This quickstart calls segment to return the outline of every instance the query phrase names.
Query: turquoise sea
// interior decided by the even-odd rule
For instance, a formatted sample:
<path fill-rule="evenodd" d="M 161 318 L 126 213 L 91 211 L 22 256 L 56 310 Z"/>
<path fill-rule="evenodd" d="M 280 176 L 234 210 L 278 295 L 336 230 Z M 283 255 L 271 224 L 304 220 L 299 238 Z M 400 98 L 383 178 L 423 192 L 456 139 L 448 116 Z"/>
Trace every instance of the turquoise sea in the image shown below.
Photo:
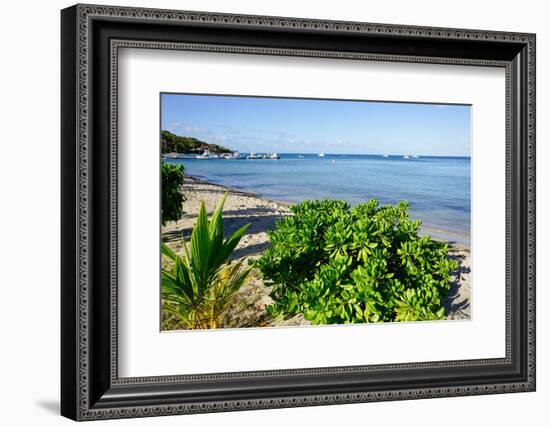
<path fill-rule="evenodd" d="M 187 174 L 229 187 L 254 193 L 265 198 L 293 203 L 309 199 L 331 198 L 344 200 L 354 205 L 375 197 L 382 204 L 393 204 L 406 199 L 410 204 L 410 217 L 422 221 L 426 233 L 467 245 L 470 241 L 470 221 L 471 203 L 470 196 L 471 174 L 471 161 L 469 157 L 433 157 L 405 158 L 398 156 L 326 154 L 325 158 L 314 154 L 280 154 L 280 160 L 228 160 L 220 159 L 198 160 L 193 158 L 187 159 L 167 160 L 172 163 L 184 164 Z"/>

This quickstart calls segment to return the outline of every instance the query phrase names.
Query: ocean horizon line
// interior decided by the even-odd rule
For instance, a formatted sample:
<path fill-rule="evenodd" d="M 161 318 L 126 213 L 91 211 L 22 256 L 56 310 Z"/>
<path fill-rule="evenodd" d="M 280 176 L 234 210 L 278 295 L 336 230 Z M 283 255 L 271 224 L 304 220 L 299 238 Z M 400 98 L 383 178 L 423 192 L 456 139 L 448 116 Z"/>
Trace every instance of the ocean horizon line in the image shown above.
<path fill-rule="evenodd" d="M 419 154 L 407 152 L 390 154 L 391 153 L 376 153 L 372 154 L 364 153 L 335 153 L 323 151 L 313 152 L 286 152 L 274 150 L 258 151 L 244 151 L 234 150 L 236 151 L 246 153 L 254 152 L 257 153 L 264 153 L 276 152 L 283 155 L 287 154 L 292 155 L 317 155 L 322 152 L 325 156 L 329 155 L 350 156 L 370 156 L 383 157 L 387 155 L 389 157 L 402 157 L 406 155 L 411 156 L 415 155 L 419 157 L 428 158 L 466 158 L 471 159 L 471 156 L 465 155 L 449 155 Z"/>
<path fill-rule="evenodd" d="M 306 155 L 317 156 L 321 153 L 325 156 L 349 156 L 387 157 L 398 157 L 409 156 L 414 159 L 423 158 L 440 158 L 463 159 L 471 159 L 471 155 L 453 155 L 421 154 L 406 152 L 394 154 L 386 153 L 376 153 L 372 154 L 364 153 L 338 153 L 321 151 L 311 152 L 292 152 L 272 150 L 241 150 L 229 148 L 234 152 L 246 154 L 254 153 L 258 154 L 267 153 L 277 153 L 283 155 Z M 165 152 L 162 154 L 170 154 L 170 152 Z M 418 158 L 414 158 L 415 155 Z"/>

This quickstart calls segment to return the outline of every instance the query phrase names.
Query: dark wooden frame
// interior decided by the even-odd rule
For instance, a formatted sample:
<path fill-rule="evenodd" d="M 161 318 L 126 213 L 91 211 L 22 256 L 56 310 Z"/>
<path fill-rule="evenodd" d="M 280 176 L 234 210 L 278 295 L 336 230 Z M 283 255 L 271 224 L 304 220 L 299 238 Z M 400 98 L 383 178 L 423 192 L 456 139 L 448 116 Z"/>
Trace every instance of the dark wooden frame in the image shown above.
<path fill-rule="evenodd" d="M 62 41 L 62 107 L 61 130 L 62 189 L 61 376 L 61 414 L 79 420 L 328 404 L 526 391 L 535 391 L 535 35 L 528 34 L 252 16 L 81 5 L 76 5 L 61 12 Z M 505 68 L 507 77 L 506 254 L 507 305 L 506 358 L 493 359 L 313 369 L 233 373 L 210 375 L 119 378 L 117 372 L 116 280 L 117 222 L 116 126 L 117 48 L 125 47 L 227 51 L 245 54 L 316 56 L 358 60 L 376 60 L 494 66 Z"/>

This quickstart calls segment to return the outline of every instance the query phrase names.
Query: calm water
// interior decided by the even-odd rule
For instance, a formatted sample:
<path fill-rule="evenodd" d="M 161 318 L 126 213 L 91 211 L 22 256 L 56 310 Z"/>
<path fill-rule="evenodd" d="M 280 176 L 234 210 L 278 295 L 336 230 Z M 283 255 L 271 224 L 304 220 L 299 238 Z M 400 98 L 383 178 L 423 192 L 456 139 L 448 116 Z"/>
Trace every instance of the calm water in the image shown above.
<path fill-rule="evenodd" d="M 187 174 L 226 186 L 251 192 L 270 199 L 288 202 L 298 202 L 308 199 L 333 198 L 344 200 L 354 205 L 375 197 L 382 204 L 393 204 L 401 200 L 409 200 L 411 217 L 423 221 L 424 226 L 436 229 L 451 235 L 445 237 L 468 245 L 470 237 L 470 158 L 460 157 L 425 157 L 406 159 L 397 156 L 339 155 L 327 154 L 325 158 L 310 154 L 281 154 L 281 160 L 228 160 L 214 159 L 208 160 L 182 159 L 169 161 L 184 164 Z"/>

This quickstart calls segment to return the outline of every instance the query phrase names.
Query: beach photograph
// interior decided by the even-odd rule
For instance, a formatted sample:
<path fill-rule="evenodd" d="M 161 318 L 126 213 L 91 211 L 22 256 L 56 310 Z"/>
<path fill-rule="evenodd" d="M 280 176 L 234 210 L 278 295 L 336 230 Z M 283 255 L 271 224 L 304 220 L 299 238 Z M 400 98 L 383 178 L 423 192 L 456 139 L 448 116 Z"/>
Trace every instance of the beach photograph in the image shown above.
<path fill-rule="evenodd" d="M 471 105 L 346 100 L 161 93 L 160 105 L 160 164 L 161 184 L 160 275 L 161 331 L 269 327 L 315 326 L 422 321 L 470 320 L 472 313 L 471 217 Z"/>

